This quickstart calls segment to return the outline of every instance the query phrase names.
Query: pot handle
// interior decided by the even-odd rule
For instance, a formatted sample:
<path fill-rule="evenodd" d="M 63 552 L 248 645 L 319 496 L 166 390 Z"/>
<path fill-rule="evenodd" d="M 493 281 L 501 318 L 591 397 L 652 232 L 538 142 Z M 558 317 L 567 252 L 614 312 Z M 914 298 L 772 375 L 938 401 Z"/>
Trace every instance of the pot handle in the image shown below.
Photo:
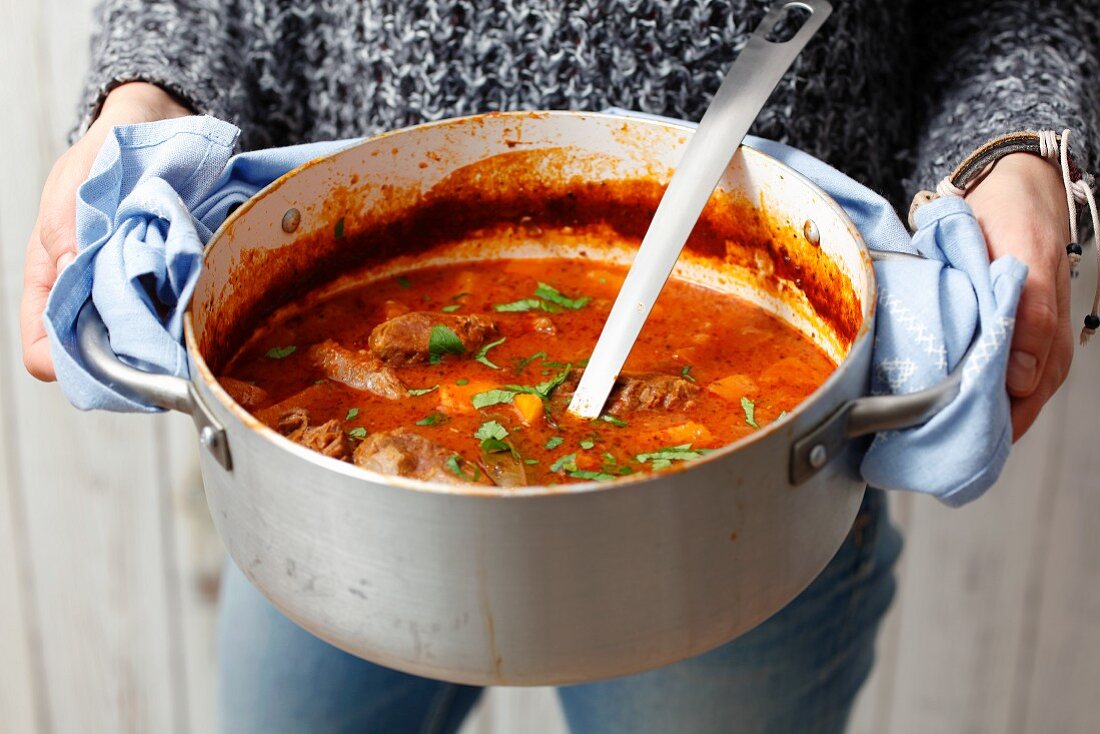
<path fill-rule="evenodd" d="M 964 365 L 974 348 L 973 344 L 956 367 L 944 380 L 932 387 L 915 392 L 897 395 L 861 397 L 844 403 L 808 433 L 793 443 L 791 455 L 790 478 L 792 485 L 800 485 L 812 477 L 842 451 L 850 439 L 882 431 L 901 429 L 918 425 L 930 419 L 957 397 L 960 391 Z M 925 260 L 919 255 L 893 252 L 871 251 L 871 260 Z"/>
<path fill-rule="evenodd" d="M 225 429 L 204 404 L 190 381 L 170 375 L 145 372 L 121 361 L 111 348 L 107 328 L 90 298 L 81 308 L 76 323 L 77 348 L 89 373 L 98 380 L 124 396 L 139 402 L 191 415 L 198 431 L 200 444 L 225 470 L 231 470 L 232 464 Z"/>

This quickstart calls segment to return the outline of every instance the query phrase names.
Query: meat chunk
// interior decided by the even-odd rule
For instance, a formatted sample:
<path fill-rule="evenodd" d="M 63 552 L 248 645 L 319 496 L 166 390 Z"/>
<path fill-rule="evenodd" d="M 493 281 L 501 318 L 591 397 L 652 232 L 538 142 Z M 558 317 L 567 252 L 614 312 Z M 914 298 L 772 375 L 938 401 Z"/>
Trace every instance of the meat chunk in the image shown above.
<path fill-rule="evenodd" d="M 302 408 L 294 408 L 281 415 L 277 422 L 277 430 L 291 440 L 315 451 L 340 460 L 348 460 L 352 454 L 351 442 L 343 430 L 339 421 L 334 419 L 318 426 L 310 426 L 308 412 Z"/>
<path fill-rule="evenodd" d="M 694 405 L 700 391 L 697 385 L 679 376 L 657 373 L 630 374 L 626 373 L 618 378 L 611 392 L 604 411 L 618 417 L 641 411 L 669 411 L 676 412 L 688 410 Z M 580 380 L 582 370 L 572 370 L 566 379 L 555 391 L 551 400 L 556 410 L 564 410 L 570 401 Z"/>
<path fill-rule="evenodd" d="M 430 354 L 429 343 L 433 327 L 439 325 L 447 327 L 459 338 L 466 353 L 472 353 L 479 349 L 497 333 L 496 324 L 486 316 L 446 314 L 427 312 L 412 312 L 386 320 L 374 328 L 369 339 L 370 348 L 377 357 L 388 363 L 396 364 L 428 361 Z"/>
<path fill-rule="evenodd" d="M 624 374 L 619 377 L 610 395 L 607 406 L 607 413 L 621 415 L 639 411 L 659 410 L 668 411 L 680 411 L 689 410 L 694 404 L 700 388 L 695 384 L 682 377 L 663 374 L 644 374 L 630 375 Z"/>
<path fill-rule="evenodd" d="M 463 460 L 454 452 L 408 429 L 400 428 L 389 431 L 375 433 L 364 439 L 354 451 L 353 462 L 363 468 L 382 474 L 455 484 L 474 482 L 488 485 L 489 479 L 476 466 Z M 468 478 L 462 478 L 447 465 L 452 459 Z"/>
<path fill-rule="evenodd" d="M 269 397 L 267 391 L 257 385 L 232 378 L 223 376 L 217 379 L 220 384 L 235 402 L 248 409 L 253 409 L 268 401 Z"/>
<path fill-rule="evenodd" d="M 399 399 L 407 396 L 407 388 L 392 370 L 371 354 L 365 351 L 356 351 L 345 348 L 330 339 L 310 347 L 310 356 L 329 379 L 342 383 L 356 389 L 366 391 L 387 399 Z"/>

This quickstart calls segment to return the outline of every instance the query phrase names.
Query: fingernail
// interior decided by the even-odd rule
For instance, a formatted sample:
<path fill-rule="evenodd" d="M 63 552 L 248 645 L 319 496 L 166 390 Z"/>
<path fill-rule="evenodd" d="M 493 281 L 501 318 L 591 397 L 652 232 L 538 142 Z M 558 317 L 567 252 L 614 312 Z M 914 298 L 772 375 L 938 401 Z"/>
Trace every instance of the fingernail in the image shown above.
<path fill-rule="evenodd" d="M 75 259 L 75 255 L 69 251 L 60 256 L 57 262 L 57 270 L 58 274 L 67 268 Z"/>
<path fill-rule="evenodd" d="M 1031 390 L 1036 380 L 1037 364 L 1037 359 L 1033 354 L 1023 351 L 1015 350 L 1010 353 L 1007 374 L 1007 385 L 1012 391 L 1025 392 Z"/>

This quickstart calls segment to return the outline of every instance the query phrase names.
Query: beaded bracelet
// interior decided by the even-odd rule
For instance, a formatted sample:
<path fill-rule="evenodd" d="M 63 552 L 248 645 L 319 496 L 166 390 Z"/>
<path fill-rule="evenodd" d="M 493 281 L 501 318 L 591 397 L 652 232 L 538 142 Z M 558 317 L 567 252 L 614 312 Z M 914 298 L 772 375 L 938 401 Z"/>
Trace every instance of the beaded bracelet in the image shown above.
<path fill-rule="evenodd" d="M 915 230 L 914 215 L 916 209 L 934 199 L 946 196 L 963 196 L 987 174 L 999 159 L 1012 153 L 1026 152 L 1038 155 L 1049 160 L 1060 169 L 1066 193 L 1071 235 L 1071 242 L 1067 244 L 1066 251 L 1070 261 L 1071 275 L 1076 278 L 1083 250 L 1079 242 L 1078 225 L 1078 204 L 1086 204 L 1091 216 L 1094 239 L 1100 236 L 1100 218 L 1092 189 L 1094 181 L 1092 176 L 1078 168 L 1068 153 L 1069 129 L 1065 129 L 1060 135 L 1051 130 L 1014 132 L 992 139 L 971 153 L 953 172 L 938 183 L 935 191 L 920 191 L 914 197 L 909 214 L 910 229 Z M 1100 265 L 1098 262 L 1097 279 L 1091 313 L 1085 316 L 1080 341 L 1084 345 L 1100 327 Z"/>

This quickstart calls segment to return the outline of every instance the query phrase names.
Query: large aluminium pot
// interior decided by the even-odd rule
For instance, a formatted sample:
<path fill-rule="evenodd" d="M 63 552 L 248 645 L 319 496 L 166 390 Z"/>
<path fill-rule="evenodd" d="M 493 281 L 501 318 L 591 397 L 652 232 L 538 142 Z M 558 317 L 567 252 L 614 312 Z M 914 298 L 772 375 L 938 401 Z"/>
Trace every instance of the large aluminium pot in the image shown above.
<path fill-rule="evenodd" d="M 818 292 L 805 295 L 805 283 L 760 276 L 766 261 L 684 254 L 679 274 L 748 297 L 814 338 L 840 364 L 833 375 L 789 416 L 678 471 L 605 483 L 511 489 L 451 486 L 376 475 L 305 449 L 258 423 L 217 385 L 211 367 L 244 321 L 279 301 L 279 292 L 317 258 L 372 244 L 354 234 L 374 222 L 412 212 L 446 185 L 493 208 L 510 186 L 549 192 L 577 186 L 589 195 L 621 181 L 666 183 L 691 130 L 671 124 L 594 113 L 495 114 L 428 124 L 374 138 L 301 167 L 271 185 L 233 214 L 211 241 L 185 326 L 192 380 L 143 374 L 113 359 L 94 308 L 83 309 L 80 340 L 90 366 L 123 391 L 194 416 L 200 435 L 202 472 L 213 521 L 234 562 L 276 607 L 309 631 L 350 653 L 402 671 L 469 684 L 540 685 L 574 683 L 642 671 L 696 655 L 746 632 L 792 600 L 828 564 L 853 522 L 865 488 L 854 469 L 855 436 L 920 421 L 952 395 L 953 384 L 905 398 L 867 397 L 876 285 L 868 251 L 845 212 L 807 179 L 761 152 L 741 148 L 719 187 L 790 241 L 784 253 L 819 259 Z M 509 256 L 565 255 L 629 262 L 630 247 L 565 244 L 532 229 L 523 243 L 510 245 Z M 401 238 L 389 237 L 391 249 L 372 266 L 380 274 L 397 272 L 420 261 L 478 260 L 498 254 L 488 245 L 460 245 L 414 256 L 401 251 Z M 821 304 L 848 310 L 847 334 Z M 427 207 L 420 216 L 439 217 L 443 209 Z"/>

